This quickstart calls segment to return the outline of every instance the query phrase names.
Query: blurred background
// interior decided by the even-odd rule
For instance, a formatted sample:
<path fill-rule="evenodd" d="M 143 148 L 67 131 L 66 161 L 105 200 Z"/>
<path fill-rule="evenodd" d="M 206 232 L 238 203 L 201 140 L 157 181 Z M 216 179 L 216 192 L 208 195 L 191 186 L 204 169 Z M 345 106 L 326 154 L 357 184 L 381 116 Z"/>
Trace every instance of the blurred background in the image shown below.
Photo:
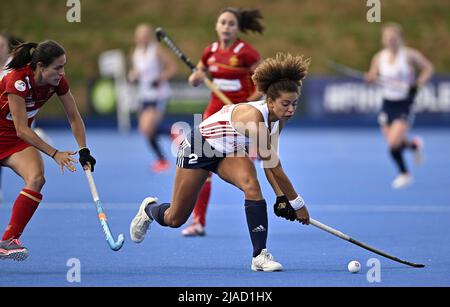
<path fill-rule="evenodd" d="M 450 2 L 443 0 L 419 0 L 412 3 L 406 0 L 381 1 L 381 22 L 369 23 L 366 18 L 369 7 L 365 1 L 332 0 L 282 0 L 278 1 L 262 0 L 218 1 L 196 0 L 155 0 L 149 1 L 131 0 L 127 1 L 113 0 L 81 1 L 81 22 L 67 22 L 66 15 L 71 7 L 66 5 L 71 1 L 54 0 L 28 1 L 19 0 L 12 2 L 2 2 L 0 13 L 0 29 L 27 41 L 56 40 L 64 46 L 68 55 L 66 70 L 75 97 L 88 126 L 99 126 L 117 127 L 117 105 L 119 98 L 112 79 L 101 75 L 99 68 L 99 56 L 107 50 L 119 50 L 123 55 L 128 70 L 129 57 L 132 50 L 134 29 L 138 23 L 145 22 L 164 28 L 182 50 L 196 63 L 204 47 L 216 39 L 214 25 L 219 11 L 226 6 L 260 9 L 264 17 L 265 35 L 241 35 L 260 52 L 263 58 L 272 56 L 281 51 L 302 54 L 312 58 L 311 73 L 305 85 L 301 108 L 292 124 L 307 125 L 363 125 L 376 126 L 376 114 L 381 103 L 381 98 L 373 87 L 369 87 L 359 81 L 336 74 L 327 64 L 331 60 L 364 71 L 368 69 L 371 57 L 381 48 L 381 25 L 387 21 L 399 22 L 404 28 L 406 44 L 419 50 L 434 63 L 436 72 L 432 83 L 420 93 L 416 106 L 418 113 L 415 125 L 450 125 L 450 58 L 447 53 L 450 48 Z M 162 129 L 187 114 L 202 113 L 209 99 L 209 91 L 205 88 L 190 88 L 186 81 L 190 71 L 177 59 L 178 69 L 176 77 L 171 81 L 175 93 L 168 107 L 168 115 Z M 58 126 L 63 110 L 57 103 L 48 103 L 38 116 L 40 127 Z M 136 124 L 132 102 L 128 101 L 131 113 L 129 117 L 131 128 Z M 128 129 L 125 123 L 123 131 Z"/>

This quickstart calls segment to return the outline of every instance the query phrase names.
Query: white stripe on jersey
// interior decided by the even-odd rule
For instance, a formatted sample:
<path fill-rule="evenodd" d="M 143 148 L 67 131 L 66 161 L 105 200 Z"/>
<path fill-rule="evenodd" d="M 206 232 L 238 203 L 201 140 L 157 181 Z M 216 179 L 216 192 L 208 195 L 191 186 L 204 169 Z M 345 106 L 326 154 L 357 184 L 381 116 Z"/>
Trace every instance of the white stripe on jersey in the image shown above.
<path fill-rule="evenodd" d="M 215 52 L 217 51 L 219 46 L 218 42 L 214 42 L 212 45 L 211 50 L 211 52 Z"/>
<path fill-rule="evenodd" d="M 246 43 L 242 42 L 238 44 L 233 50 L 233 51 L 236 55 L 245 45 L 245 44 Z"/>
<path fill-rule="evenodd" d="M 213 148 L 224 154 L 232 153 L 241 150 L 250 144 L 250 139 L 246 136 L 239 133 L 233 126 L 231 118 L 232 113 L 235 107 L 243 104 L 237 104 L 231 105 L 224 106 L 221 110 L 204 120 L 199 126 L 200 133 Z M 265 100 L 245 103 L 252 106 L 260 111 L 263 116 L 265 125 L 269 130 L 268 123 L 269 111 Z M 278 133 L 279 121 L 275 122 L 271 131 L 271 135 Z"/>

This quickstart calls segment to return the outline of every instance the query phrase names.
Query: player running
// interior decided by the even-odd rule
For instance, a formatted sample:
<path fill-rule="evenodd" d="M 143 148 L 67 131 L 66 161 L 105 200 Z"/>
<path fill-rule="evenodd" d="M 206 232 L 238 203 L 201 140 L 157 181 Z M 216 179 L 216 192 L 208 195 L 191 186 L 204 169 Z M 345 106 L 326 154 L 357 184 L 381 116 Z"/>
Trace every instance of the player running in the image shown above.
<path fill-rule="evenodd" d="M 152 170 L 156 172 L 161 172 L 169 169 L 169 164 L 158 142 L 158 128 L 159 124 L 163 118 L 171 93 L 168 80 L 174 75 L 177 69 L 175 64 L 163 48 L 162 50 L 155 41 L 152 27 L 148 24 L 140 24 L 136 27 L 135 34 L 135 47 L 132 54 L 132 67 L 128 74 L 128 78 L 130 82 L 136 82 L 138 86 L 139 114 L 139 130 L 146 138 L 157 157 L 157 161 L 152 166 Z"/>
<path fill-rule="evenodd" d="M 42 199 L 41 190 L 45 183 L 44 172 L 44 164 L 39 150 L 55 160 L 62 172 L 66 168 L 73 173 L 76 169 L 73 163 L 77 162 L 72 156 L 77 152 L 60 151 L 43 141 L 30 127 L 36 115 L 42 106 L 56 93 L 63 106 L 74 135 L 79 147 L 79 161 L 83 167 L 88 167 L 89 162 L 92 172 L 96 162 L 86 145 L 86 136 L 84 123 L 79 113 L 65 76 L 64 67 L 66 63 L 66 57 L 64 48 L 53 41 L 45 41 L 38 44 L 34 43 L 27 43 L 21 44 L 14 49 L 11 60 L 7 66 L 10 72 L 0 81 L 0 164 L 10 168 L 25 180 L 25 186 L 19 194 L 13 205 L 11 218 L 0 242 L 0 259 L 11 259 L 19 261 L 25 260 L 28 256 L 28 249 L 20 244 L 19 239 Z"/>
<path fill-rule="evenodd" d="M 388 144 L 391 156 L 399 170 L 399 175 L 392 181 L 392 188 L 397 189 L 406 187 L 412 183 L 413 179 L 404 160 L 403 153 L 405 149 L 413 150 L 416 164 L 420 164 L 423 158 L 423 141 L 418 137 L 409 140 L 407 135 L 413 121 L 413 104 L 418 90 L 428 82 L 433 73 L 433 64 L 417 50 L 403 45 L 403 37 L 401 25 L 389 23 L 382 29 L 382 41 L 384 48 L 373 57 L 369 71 L 366 76 L 366 81 L 374 82 L 378 79 L 382 80 L 383 102 L 382 109 L 379 115 L 379 123 Z M 416 78 L 415 74 L 416 67 L 420 72 Z"/>
<path fill-rule="evenodd" d="M 266 202 L 262 194 L 254 165 L 246 152 L 246 146 L 254 146 L 265 167 L 266 175 L 277 196 L 276 214 L 289 219 L 297 219 L 304 224 L 309 224 L 309 214 L 302 197 L 295 191 L 289 179 L 284 172 L 276 152 L 278 135 L 287 120 L 293 116 L 297 106 L 302 82 L 307 73 L 309 61 L 300 56 L 278 54 L 276 58 L 267 59 L 256 69 L 253 79 L 259 90 L 266 95 L 266 100 L 225 106 L 218 112 L 204 120 L 194 132 L 184 140 L 179 149 L 172 202 L 159 204 L 156 198 L 148 197 L 143 200 L 137 214 L 130 224 L 131 239 L 137 243 L 142 242 L 151 223 L 155 220 L 161 225 L 176 228 L 184 224 L 193 210 L 197 196 L 209 173 L 214 172 L 225 181 L 230 183 L 244 192 L 246 218 L 253 249 L 251 269 L 255 271 L 282 271 L 282 265 L 273 258 L 266 248 L 268 225 Z"/>
<path fill-rule="evenodd" d="M 233 103 L 238 103 L 259 100 L 263 96 L 256 88 L 251 78 L 255 69 L 260 62 L 260 54 L 248 43 L 238 37 L 240 33 L 255 32 L 262 34 L 264 29 L 260 21 L 262 16 L 259 10 L 243 10 L 229 7 L 221 11 L 216 22 L 216 30 L 218 39 L 204 49 L 201 59 L 197 65 L 197 69 L 189 78 L 189 83 L 193 86 L 197 86 L 202 83 L 206 73 L 210 74 L 215 84 L 229 99 Z M 199 194 L 193 213 L 191 224 L 181 232 L 183 236 L 201 236 L 205 235 L 206 214 L 211 192 L 211 172 Z M 203 115 L 204 120 L 221 109 L 225 104 L 212 92 L 210 101 Z"/>

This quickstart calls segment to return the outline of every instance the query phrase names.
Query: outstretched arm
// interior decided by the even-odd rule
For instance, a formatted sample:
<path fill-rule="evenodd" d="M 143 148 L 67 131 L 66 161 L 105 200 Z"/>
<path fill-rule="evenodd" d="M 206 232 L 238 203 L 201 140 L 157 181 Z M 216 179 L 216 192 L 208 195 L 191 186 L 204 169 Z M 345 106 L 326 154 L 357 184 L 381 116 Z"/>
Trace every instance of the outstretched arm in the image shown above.
<path fill-rule="evenodd" d="M 174 76 L 177 71 L 177 67 L 175 63 L 175 62 L 164 49 L 159 49 L 158 47 L 158 57 L 161 63 L 162 63 L 163 69 L 159 78 L 158 82 L 162 82 L 167 81 Z"/>
<path fill-rule="evenodd" d="M 89 150 L 86 145 L 86 135 L 85 126 L 77 107 L 73 96 L 69 90 L 67 93 L 61 96 L 58 96 L 63 105 L 66 114 L 73 134 L 76 140 L 79 147 L 80 162 L 83 168 L 87 168 L 89 162 L 91 171 L 94 171 L 94 165 L 96 164 L 96 160 L 92 157 Z"/>
<path fill-rule="evenodd" d="M 303 199 L 295 190 L 290 180 L 285 173 L 282 167 L 275 147 L 270 142 L 270 132 L 265 126 L 263 117 L 259 111 L 252 107 L 243 106 L 239 108 L 239 114 L 233 118 L 233 123 L 235 127 L 239 132 L 248 136 L 251 140 L 251 144 L 256 145 L 258 155 L 263 162 L 263 166 L 268 180 L 274 189 L 278 197 L 284 195 L 289 203 L 285 205 L 295 210 L 295 217 L 304 224 L 309 224 L 309 214 L 307 210 Z M 294 216 L 291 213 L 289 216 L 282 216 L 290 219 Z M 277 211 L 275 212 L 278 216 Z"/>
<path fill-rule="evenodd" d="M 74 152 L 61 152 L 49 145 L 36 134 L 28 125 L 28 118 L 24 98 L 14 94 L 8 94 L 8 101 L 10 110 L 18 137 L 24 140 L 42 152 L 53 158 L 60 168 L 62 172 L 64 167 L 73 172 L 75 168 L 72 162 L 77 162 L 70 156 L 76 153 Z"/>

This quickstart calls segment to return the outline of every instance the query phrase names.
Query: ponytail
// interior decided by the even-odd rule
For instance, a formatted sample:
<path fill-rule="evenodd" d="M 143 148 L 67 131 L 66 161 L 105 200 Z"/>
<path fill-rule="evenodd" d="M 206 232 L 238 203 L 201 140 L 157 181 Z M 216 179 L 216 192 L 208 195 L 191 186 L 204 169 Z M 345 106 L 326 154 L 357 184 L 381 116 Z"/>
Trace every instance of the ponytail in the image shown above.
<path fill-rule="evenodd" d="M 12 57 L 11 61 L 7 64 L 6 69 L 17 69 L 21 68 L 25 66 L 32 61 L 33 53 L 36 48 L 37 48 L 38 44 L 36 43 L 29 42 L 27 43 L 22 43 L 15 47 L 12 53 Z"/>
<path fill-rule="evenodd" d="M 48 66 L 57 58 L 65 54 L 64 48 L 57 43 L 51 40 L 47 40 L 38 44 L 30 42 L 19 44 L 13 51 L 12 55 L 12 59 L 6 67 L 6 69 L 18 69 L 23 67 L 29 64 L 33 70 L 37 68 L 37 63 L 41 62 L 44 67 Z"/>
<path fill-rule="evenodd" d="M 247 33 L 248 30 L 262 34 L 264 30 L 264 26 L 261 23 L 259 19 L 264 19 L 260 11 L 256 9 L 252 10 L 248 10 L 238 9 L 232 7 L 228 7 L 221 11 L 220 15 L 226 12 L 230 12 L 230 13 L 234 14 L 238 21 L 239 29 L 242 33 Z"/>

